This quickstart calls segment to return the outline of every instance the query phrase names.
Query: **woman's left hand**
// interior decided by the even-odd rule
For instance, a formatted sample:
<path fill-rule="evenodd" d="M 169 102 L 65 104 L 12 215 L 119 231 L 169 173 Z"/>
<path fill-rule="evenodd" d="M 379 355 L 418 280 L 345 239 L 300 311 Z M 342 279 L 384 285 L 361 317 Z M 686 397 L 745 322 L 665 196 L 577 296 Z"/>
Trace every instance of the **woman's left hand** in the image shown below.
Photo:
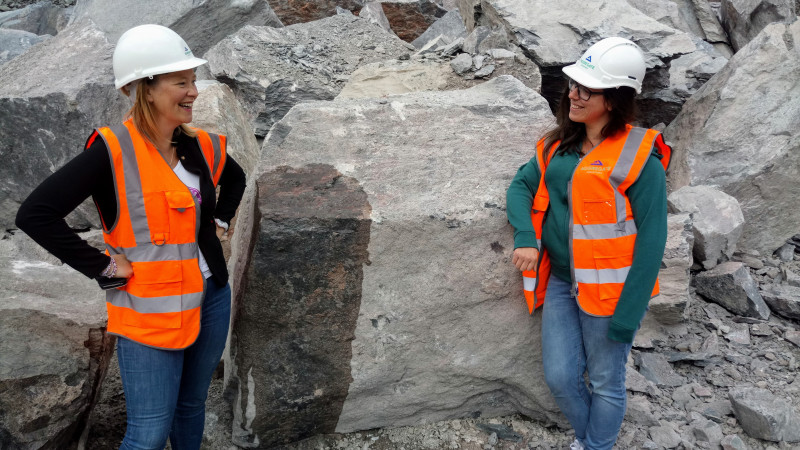
<path fill-rule="evenodd" d="M 227 235 L 227 231 L 224 227 L 216 226 L 216 234 L 218 238 L 220 241 L 224 241 L 228 239 Z"/>

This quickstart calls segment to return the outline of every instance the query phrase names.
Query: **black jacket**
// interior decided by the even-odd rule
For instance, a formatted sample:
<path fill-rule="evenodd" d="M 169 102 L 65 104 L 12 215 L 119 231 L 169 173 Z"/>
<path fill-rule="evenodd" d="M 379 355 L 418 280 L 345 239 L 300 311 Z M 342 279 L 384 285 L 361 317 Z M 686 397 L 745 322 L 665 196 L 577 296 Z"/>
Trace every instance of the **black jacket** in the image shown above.
<path fill-rule="evenodd" d="M 103 223 L 110 226 L 116 217 L 117 205 L 111 164 L 106 146 L 102 138 L 95 139 L 95 131 L 87 142 L 91 143 L 88 148 L 42 182 L 21 205 L 16 218 L 16 226 L 26 233 L 35 241 L 63 262 L 90 278 L 96 278 L 108 265 L 111 258 L 82 240 L 66 223 L 64 217 L 91 195 L 97 207 Z M 216 236 L 215 217 L 229 223 L 234 215 L 245 189 L 246 177 L 241 167 L 228 155 L 219 183 L 220 189 L 219 202 L 216 201 L 214 186 L 200 148 L 195 139 L 181 134 L 177 144 L 177 154 L 186 170 L 200 176 L 202 203 L 198 243 L 216 282 L 222 285 L 228 282 L 228 274 L 220 242 Z"/>

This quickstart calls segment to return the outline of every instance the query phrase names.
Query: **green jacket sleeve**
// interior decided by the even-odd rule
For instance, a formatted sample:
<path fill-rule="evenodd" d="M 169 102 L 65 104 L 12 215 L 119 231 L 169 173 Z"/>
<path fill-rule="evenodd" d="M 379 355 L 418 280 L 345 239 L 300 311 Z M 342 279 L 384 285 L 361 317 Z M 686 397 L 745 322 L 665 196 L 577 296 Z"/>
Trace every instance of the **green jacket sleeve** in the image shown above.
<path fill-rule="evenodd" d="M 620 342 L 631 343 L 646 311 L 661 264 L 667 237 L 667 214 L 666 183 L 664 169 L 657 157 L 651 155 L 638 180 L 628 189 L 627 193 L 636 225 L 638 230 L 634 250 L 632 265 L 623 288 L 608 330 L 608 338 Z"/>
<path fill-rule="evenodd" d="M 538 188 L 540 175 L 535 156 L 530 161 L 519 168 L 507 191 L 506 206 L 508 219 L 514 230 L 514 248 L 527 247 L 538 248 L 531 218 L 531 210 L 534 197 Z"/>

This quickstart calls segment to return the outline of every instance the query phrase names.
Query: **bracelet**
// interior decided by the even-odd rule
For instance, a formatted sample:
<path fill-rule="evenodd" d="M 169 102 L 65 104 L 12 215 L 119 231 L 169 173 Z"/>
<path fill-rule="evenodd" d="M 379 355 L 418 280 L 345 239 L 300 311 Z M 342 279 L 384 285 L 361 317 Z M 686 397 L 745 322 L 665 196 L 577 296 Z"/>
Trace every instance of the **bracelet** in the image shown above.
<path fill-rule="evenodd" d="M 110 258 L 110 262 L 108 266 L 106 268 L 100 275 L 105 277 L 109 277 L 110 278 L 115 276 L 117 271 L 117 265 L 114 259 L 115 258 Z"/>
<path fill-rule="evenodd" d="M 227 232 L 229 228 L 229 224 L 225 222 L 218 218 L 215 218 L 215 222 L 217 226 L 222 228 Z"/>

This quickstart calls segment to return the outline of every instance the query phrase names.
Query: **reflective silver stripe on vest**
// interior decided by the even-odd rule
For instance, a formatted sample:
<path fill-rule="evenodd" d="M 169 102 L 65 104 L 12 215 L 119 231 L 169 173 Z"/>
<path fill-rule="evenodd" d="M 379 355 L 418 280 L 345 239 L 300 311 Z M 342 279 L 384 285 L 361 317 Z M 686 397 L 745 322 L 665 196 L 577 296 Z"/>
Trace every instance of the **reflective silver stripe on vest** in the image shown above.
<path fill-rule="evenodd" d="M 204 293 L 200 292 L 178 296 L 168 296 L 148 298 L 136 297 L 125 291 L 115 289 L 107 291 L 106 301 L 117 307 L 122 307 L 132 309 L 139 313 L 168 313 L 179 312 L 196 308 L 201 306 L 203 302 Z"/>
<path fill-rule="evenodd" d="M 625 197 L 618 191 L 619 186 L 627 177 L 632 167 L 640 147 L 648 129 L 637 127 L 633 127 L 628 134 L 622 150 L 610 176 L 609 181 L 614 190 L 617 219 L 617 223 L 622 224 L 626 219 Z"/>
<path fill-rule="evenodd" d="M 151 237 L 144 203 L 141 179 L 133 142 L 129 131 L 125 125 L 121 125 L 110 128 L 118 140 L 121 150 L 123 161 L 123 168 L 125 180 L 126 196 L 132 228 L 137 245 L 143 243 L 151 243 Z"/>
<path fill-rule="evenodd" d="M 209 133 L 209 134 L 214 152 L 214 156 L 213 169 L 210 168 L 212 180 L 213 180 L 218 169 L 221 161 L 221 146 L 220 137 L 216 134 Z"/>
<path fill-rule="evenodd" d="M 537 245 L 537 250 L 538 248 L 541 252 L 542 247 L 542 243 L 540 238 L 539 240 L 537 237 L 536 241 Z"/>
<path fill-rule="evenodd" d="M 625 236 L 635 235 L 638 231 L 634 220 L 627 220 L 619 224 L 620 223 L 610 224 L 592 224 L 588 225 L 574 224 L 573 239 L 583 239 L 587 240 L 602 239 L 612 239 Z"/>
<path fill-rule="evenodd" d="M 526 277 L 523 276 L 523 287 L 525 291 L 534 291 L 536 282 L 536 278 Z"/>
<path fill-rule="evenodd" d="M 613 269 L 602 269 L 598 270 L 594 269 L 575 269 L 575 281 L 579 283 L 593 284 L 624 283 L 631 267 L 623 267 L 625 268 Z"/>
<path fill-rule="evenodd" d="M 166 244 L 158 246 L 149 242 L 144 244 L 140 244 L 133 248 L 123 249 L 105 245 L 111 254 L 125 253 L 128 260 L 132 262 L 187 260 L 198 257 L 199 249 L 197 243 L 172 244 Z"/>

